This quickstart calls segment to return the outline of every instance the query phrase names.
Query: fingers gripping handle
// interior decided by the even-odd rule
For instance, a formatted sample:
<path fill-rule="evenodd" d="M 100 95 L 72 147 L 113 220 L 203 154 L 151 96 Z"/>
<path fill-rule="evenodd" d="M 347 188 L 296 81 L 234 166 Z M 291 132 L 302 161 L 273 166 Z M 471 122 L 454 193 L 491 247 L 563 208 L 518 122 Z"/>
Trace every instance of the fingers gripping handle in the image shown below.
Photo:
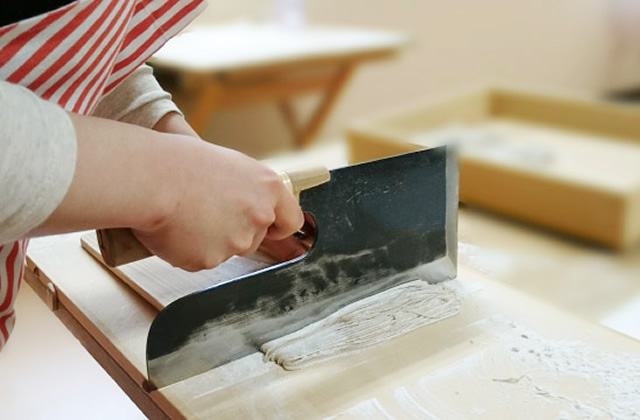
<path fill-rule="evenodd" d="M 153 255 L 135 236 L 130 228 L 114 228 L 110 229 L 103 229 L 97 230 L 97 236 L 100 249 L 104 262 L 109 266 L 114 267 L 136 261 Z M 279 173 L 280 177 L 286 188 L 297 197 L 301 191 L 330 181 L 330 172 L 324 167 L 320 166 Z"/>

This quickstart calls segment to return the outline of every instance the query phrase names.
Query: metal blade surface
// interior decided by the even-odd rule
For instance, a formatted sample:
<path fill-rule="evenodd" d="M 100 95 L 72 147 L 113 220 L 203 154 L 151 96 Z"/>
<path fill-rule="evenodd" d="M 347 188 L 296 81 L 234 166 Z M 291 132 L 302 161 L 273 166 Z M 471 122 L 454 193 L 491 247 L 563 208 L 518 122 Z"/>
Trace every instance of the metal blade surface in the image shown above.
<path fill-rule="evenodd" d="M 453 154 L 446 146 L 332 170 L 330 182 L 303 192 L 300 198 L 302 209 L 313 216 L 316 224 L 317 238 L 311 250 L 303 257 L 256 272 L 179 299 L 160 312 L 152 324 L 147 341 L 147 360 L 149 380 L 156 387 L 166 386 L 255 352 L 264 343 L 295 331 L 323 318 L 349 304 L 405 282 L 419 278 L 433 283 L 452 278 L 456 276 L 457 182 L 457 165 Z"/>

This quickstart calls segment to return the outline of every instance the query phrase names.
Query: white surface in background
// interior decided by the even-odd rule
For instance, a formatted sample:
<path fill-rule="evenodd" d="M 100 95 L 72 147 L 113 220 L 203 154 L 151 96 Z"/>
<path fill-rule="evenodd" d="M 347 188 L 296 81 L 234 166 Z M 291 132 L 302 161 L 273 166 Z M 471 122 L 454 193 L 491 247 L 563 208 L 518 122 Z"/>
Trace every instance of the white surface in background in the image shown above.
<path fill-rule="evenodd" d="M 17 319 L 14 331 L 0 355 L 0 419 L 64 419 L 68 420 L 83 419 L 118 419 L 129 420 L 146 418 L 127 396 L 31 289 L 29 285 L 23 282 L 17 297 L 16 307 Z"/>
<path fill-rule="evenodd" d="M 319 27 L 289 28 L 272 24 L 252 24 L 245 21 L 231 24 L 202 27 L 196 27 L 168 41 L 154 56 L 151 63 L 173 66 L 183 69 L 202 70 L 220 70 L 269 64 L 288 61 L 373 51 L 383 48 L 393 48 L 401 46 L 408 41 L 405 35 L 393 32 Z"/>
<path fill-rule="evenodd" d="M 640 297 L 637 297 L 614 311 L 605 317 L 600 322 L 601 324 L 617 331 L 640 340 Z"/>

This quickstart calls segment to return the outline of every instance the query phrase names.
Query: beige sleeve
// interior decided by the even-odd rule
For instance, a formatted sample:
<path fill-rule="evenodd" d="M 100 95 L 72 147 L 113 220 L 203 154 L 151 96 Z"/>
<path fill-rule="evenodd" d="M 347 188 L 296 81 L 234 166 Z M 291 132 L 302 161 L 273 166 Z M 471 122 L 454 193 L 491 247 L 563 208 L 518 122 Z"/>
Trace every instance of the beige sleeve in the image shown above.
<path fill-rule="evenodd" d="M 41 99 L 26 88 L 0 80 L 0 203 L 0 245 L 24 237 L 34 228 L 44 222 L 62 201 L 70 186 L 75 169 L 77 150 L 76 134 L 71 120 L 66 111 L 54 104 Z"/>
<path fill-rule="evenodd" d="M 171 99 L 171 95 L 162 89 L 153 75 L 152 69 L 147 65 L 142 65 L 113 90 L 102 98 L 92 113 L 95 116 L 124 122 L 148 128 L 152 128 L 163 116 L 171 112 L 181 113 Z"/>

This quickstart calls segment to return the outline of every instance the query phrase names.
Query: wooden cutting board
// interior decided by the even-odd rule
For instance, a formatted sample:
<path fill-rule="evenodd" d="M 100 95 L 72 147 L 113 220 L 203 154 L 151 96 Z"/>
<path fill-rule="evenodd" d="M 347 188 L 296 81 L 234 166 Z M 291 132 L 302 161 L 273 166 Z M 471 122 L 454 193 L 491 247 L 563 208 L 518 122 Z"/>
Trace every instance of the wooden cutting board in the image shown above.
<path fill-rule="evenodd" d="M 457 282 L 463 306 L 459 314 L 383 344 L 331 360 L 300 371 L 286 372 L 276 365 L 264 362 L 258 353 L 159 390 L 132 394 L 139 404 L 148 403 L 175 418 L 483 418 L 501 419 L 522 418 L 627 418 L 640 409 L 640 342 L 589 323 L 461 266 Z M 43 282 L 56 291 L 59 307 L 57 313 L 65 312 L 84 326 L 92 337 L 105 348 L 100 360 L 108 366 L 120 365 L 137 389 L 144 389 L 145 336 L 156 313 L 77 245 L 80 237 L 74 234 L 59 237 L 45 245 L 36 240 L 29 252 L 28 270 L 36 283 Z"/>

